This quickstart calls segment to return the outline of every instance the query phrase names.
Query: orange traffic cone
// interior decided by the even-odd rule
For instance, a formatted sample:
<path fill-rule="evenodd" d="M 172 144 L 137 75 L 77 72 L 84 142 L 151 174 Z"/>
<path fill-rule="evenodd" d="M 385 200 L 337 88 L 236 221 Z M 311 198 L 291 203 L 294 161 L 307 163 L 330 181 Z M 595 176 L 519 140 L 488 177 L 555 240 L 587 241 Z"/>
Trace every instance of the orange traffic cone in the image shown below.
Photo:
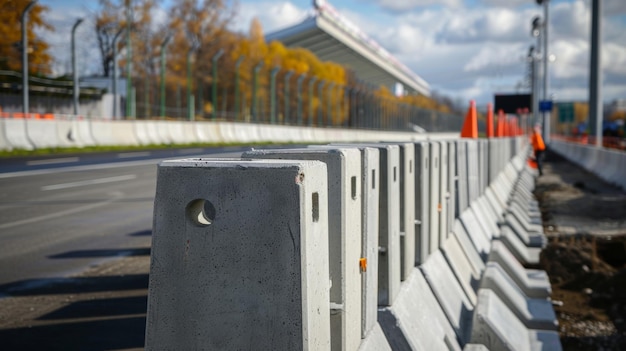
<path fill-rule="evenodd" d="M 499 110 L 498 113 L 498 120 L 496 132 L 496 137 L 504 137 L 505 129 L 505 124 L 506 118 L 503 110 Z"/>
<path fill-rule="evenodd" d="M 478 138 L 478 131 L 477 114 L 475 100 L 470 100 L 470 106 L 466 115 L 464 123 L 461 132 L 461 138 Z"/>
<path fill-rule="evenodd" d="M 494 136 L 494 123 L 493 108 L 491 103 L 488 103 L 487 106 L 487 117 L 486 115 L 487 121 L 487 125 L 486 123 L 487 128 L 486 135 L 487 133 L 487 138 L 493 138 Z"/>

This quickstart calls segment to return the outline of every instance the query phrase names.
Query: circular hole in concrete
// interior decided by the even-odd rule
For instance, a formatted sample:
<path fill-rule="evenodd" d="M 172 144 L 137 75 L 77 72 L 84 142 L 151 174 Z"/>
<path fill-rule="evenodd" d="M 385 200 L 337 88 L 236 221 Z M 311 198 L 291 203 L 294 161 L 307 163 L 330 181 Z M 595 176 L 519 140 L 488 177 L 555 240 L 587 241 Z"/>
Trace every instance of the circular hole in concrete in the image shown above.
<path fill-rule="evenodd" d="M 186 210 L 186 214 L 189 220 L 196 225 L 201 226 L 207 226 L 213 223 L 215 219 L 216 214 L 216 210 L 214 206 L 210 201 L 203 199 L 195 199 L 188 204 Z"/>

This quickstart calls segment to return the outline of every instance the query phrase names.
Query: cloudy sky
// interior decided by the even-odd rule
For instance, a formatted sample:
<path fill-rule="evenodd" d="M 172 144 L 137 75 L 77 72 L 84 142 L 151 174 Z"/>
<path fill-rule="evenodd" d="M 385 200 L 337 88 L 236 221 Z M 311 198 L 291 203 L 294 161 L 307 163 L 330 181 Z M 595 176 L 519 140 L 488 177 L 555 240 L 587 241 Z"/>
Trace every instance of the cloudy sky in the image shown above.
<path fill-rule="evenodd" d="M 517 86 L 523 81 L 527 71 L 526 57 L 530 46 L 537 41 L 530 36 L 532 17 L 544 14 L 534 0 L 329 0 L 330 4 L 349 20 L 428 82 L 433 90 L 456 99 L 476 99 L 479 104 L 491 101 L 494 93 L 524 92 Z M 550 91 L 557 101 L 588 100 L 590 16 L 591 0 L 550 0 L 550 52 L 557 59 L 550 63 Z M 626 0 L 603 0 L 604 14 L 602 63 L 604 78 L 603 92 L 605 101 L 626 97 Z M 246 32 L 253 17 L 259 18 L 266 33 L 297 23 L 312 12 L 312 0 L 239 0 L 238 14 L 232 25 L 233 30 Z M 49 21 L 56 26 L 56 33 L 45 33 L 53 47 L 52 52 L 56 59 L 55 71 L 61 73 L 69 70 L 69 34 L 76 17 L 89 16 L 97 6 L 97 0 L 39 0 L 51 9 L 48 13 Z M 87 22 L 78 29 L 80 68 L 82 74 L 96 73 L 99 67 L 92 63 L 98 60 L 92 23 Z"/>

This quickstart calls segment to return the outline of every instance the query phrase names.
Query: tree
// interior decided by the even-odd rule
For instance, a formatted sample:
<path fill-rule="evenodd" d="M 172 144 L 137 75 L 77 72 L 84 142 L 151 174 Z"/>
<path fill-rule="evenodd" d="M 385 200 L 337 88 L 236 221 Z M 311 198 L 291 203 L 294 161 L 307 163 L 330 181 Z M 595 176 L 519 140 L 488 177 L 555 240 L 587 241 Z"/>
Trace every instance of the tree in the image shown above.
<path fill-rule="evenodd" d="M 18 71 L 22 68 L 21 49 L 21 17 L 24 10 L 30 1 L 28 0 L 0 0 L 0 69 Z M 49 10 L 45 5 L 35 4 L 29 13 L 28 18 L 27 34 L 29 46 L 29 71 L 32 73 L 40 73 L 45 74 L 51 72 L 51 68 L 52 58 L 48 52 L 49 44 L 35 34 L 35 28 L 42 28 L 53 32 L 54 28 L 49 23 L 44 20 L 43 15 Z"/>

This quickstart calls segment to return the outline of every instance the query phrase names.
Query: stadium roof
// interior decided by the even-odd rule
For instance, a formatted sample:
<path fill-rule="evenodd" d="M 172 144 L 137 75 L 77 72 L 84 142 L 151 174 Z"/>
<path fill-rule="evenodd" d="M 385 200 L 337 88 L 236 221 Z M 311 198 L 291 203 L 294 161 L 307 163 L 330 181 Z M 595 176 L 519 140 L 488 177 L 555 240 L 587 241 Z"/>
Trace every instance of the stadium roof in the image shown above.
<path fill-rule="evenodd" d="M 388 86 L 393 92 L 397 83 L 401 84 L 405 91 L 414 92 L 430 97 L 430 87 L 423 79 L 409 69 L 373 40 L 365 35 L 360 29 L 342 17 L 334 8 L 324 1 L 318 0 L 314 2 L 315 13 L 296 25 L 266 35 L 266 41 L 278 40 L 288 47 L 302 47 L 311 51 L 322 60 L 335 62 L 343 65 L 353 70 L 358 78 L 371 84 Z"/>

